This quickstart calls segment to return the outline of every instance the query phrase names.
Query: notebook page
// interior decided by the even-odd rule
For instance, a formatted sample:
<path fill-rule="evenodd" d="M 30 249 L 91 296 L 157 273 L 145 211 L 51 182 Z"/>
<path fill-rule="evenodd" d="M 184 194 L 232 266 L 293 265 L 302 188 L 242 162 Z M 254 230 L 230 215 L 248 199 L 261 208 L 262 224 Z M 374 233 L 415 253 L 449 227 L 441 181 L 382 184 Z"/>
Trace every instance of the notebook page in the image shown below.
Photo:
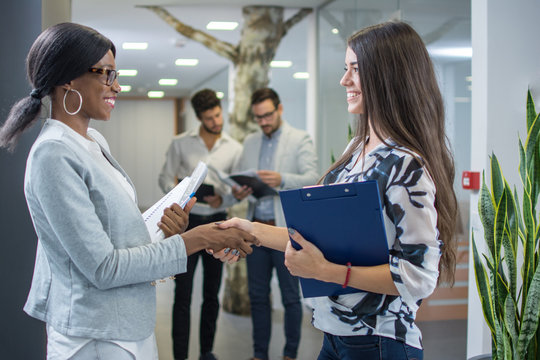
<path fill-rule="evenodd" d="M 190 181 L 190 177 L 186 177 L 168 193 L 146 211 L 142 215 L 148 230 L 151 236 L 153 242 L 160 239 L 159 233 L 162 232 L 157 225 L 161 218 L 166 207 L 171 206 L 175 201 L 177 204 L 187 191 Z"/>

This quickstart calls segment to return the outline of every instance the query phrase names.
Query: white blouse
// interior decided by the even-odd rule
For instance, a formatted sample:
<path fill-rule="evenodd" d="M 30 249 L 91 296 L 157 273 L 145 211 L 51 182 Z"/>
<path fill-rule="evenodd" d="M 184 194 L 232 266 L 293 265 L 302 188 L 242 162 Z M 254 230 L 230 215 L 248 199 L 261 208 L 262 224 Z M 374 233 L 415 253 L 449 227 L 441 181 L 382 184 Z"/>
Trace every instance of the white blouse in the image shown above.
<path fill-rule="evenodd" d="M 327 176 L 324 183 L 350 182 L 377 180 L 384 205 L 383 211 L 389 249 L 389 263 L 393 281 L 399 292 L 399 296 L 363 292 L 331 297 L 320 297 L 311 299 L 313 310 L 313 325 L 323 331 L 337 336 L 376 335 L 395 339 L 417 348 L 422 348 L 420 331 L 414 322 L 417 310 L 422 300 L 430 295 L 436 286 L 439 273 L 438 268 L 442 245 L 437 227 L 437 213 L 434 205 L 436 189 L 432 179 L 427 170 L 419 161 L 419 156 L 413 156 L 403 148 L 393 148 L 381 143 L 362 159 L 356 162 L 362 151 L 362 146 L 355 151 L 350 161 Z M 389 138 L 387 142 L 395 146 Z"/>

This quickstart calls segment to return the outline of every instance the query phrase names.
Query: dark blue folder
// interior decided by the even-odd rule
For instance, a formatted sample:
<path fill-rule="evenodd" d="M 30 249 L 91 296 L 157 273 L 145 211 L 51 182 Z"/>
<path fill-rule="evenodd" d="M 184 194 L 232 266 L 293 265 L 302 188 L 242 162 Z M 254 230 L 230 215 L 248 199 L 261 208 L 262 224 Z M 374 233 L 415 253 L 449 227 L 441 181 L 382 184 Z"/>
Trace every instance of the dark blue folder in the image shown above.
<path fill-rule="evenodd" d="M 285 216 L 287 226 L 296 230 L 306 239 L 316 245 L 330 262 L 341 264 L 349 262 L 354 266 L 372 266 L 388 263 L 389 255 L 378 185 L 376 181 L 366 181 L 364 182 L 346 183 L 299 189 L 280 191 L 281 201 Z M 357 292 L 361 290 L 348 287 L 344 288 L 339 284 L 325 282 L 317 280 L 300 278 L 303 297 L 330 296 Z M 299 250 L 299 245 L 293 241 L 293 246 Z"/>

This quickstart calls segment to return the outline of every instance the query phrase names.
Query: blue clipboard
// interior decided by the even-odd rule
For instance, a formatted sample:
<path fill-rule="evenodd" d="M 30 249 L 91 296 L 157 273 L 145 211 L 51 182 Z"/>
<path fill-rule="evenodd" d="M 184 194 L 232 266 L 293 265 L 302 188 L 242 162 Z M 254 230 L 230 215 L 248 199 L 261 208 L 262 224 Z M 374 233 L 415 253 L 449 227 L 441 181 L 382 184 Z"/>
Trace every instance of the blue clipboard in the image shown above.
<path fill-rule="evenodd" d="M 279 192 L 287 226 L 296 230 L 307 240 L 316 245 L 330 262 L 344 265 L 350 262 L 354 266 L 371 266 L 389 263 L 389 253 L 382 211 L 379 189 L 376 181 L 367 181 L 363 182 L 346 183 L 290 190 Z M 362 291 L 357 289 L 348 287 L 344 288 L 339 284 L 325 282 L 313 279 L 300 278 L 303 297 L 332 296 Z M 299 245 L 293 241 L 293 246 L 299 250 Z"/>

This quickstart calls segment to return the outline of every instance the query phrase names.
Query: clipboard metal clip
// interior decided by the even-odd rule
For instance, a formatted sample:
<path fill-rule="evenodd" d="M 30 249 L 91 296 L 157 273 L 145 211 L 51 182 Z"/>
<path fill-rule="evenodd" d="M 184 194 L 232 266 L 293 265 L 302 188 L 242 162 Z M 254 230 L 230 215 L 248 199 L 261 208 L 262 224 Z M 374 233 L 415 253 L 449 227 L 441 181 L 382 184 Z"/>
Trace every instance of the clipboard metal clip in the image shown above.
<path fill-rule="evenodd" d="M 301 194 L 302 200 L 307 201 L 319 200 L 331 198 L 349 197 L 357 195 L 357 190 L 353 183 L 351 183 L 350 186 L 343 186 L 344 184 L 339 185 L 343 185 L 332 189 L 333 185 L 327 185 L 323 187 L 314 187 L 301 189 Z"/>

